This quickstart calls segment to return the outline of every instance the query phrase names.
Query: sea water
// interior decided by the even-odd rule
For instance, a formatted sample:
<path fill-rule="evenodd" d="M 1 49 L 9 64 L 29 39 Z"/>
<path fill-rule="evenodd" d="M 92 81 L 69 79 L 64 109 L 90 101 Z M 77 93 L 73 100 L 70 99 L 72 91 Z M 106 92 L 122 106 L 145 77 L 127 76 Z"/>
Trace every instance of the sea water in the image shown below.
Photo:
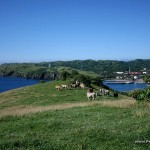
<path fill-rule="evenodd" d="M 122 92 L 127 92 L 137 89 L 143 89 L 147 87 L 148 85 L 145 83 L 139 83 L 125 84 L 107 84 L 104 82 L 103 82 L 105 85 L 113 89 L 114 90 L 116 90 Z"/>
<path fill-rule="evenodd" d="M 22 78 L 14 77 L 0 77 L 0 93 L 6 91 L 13 89 L 14 89 L 26 86 L 33 85 L 39 83 L 39 80 L 31 79 Z"/>

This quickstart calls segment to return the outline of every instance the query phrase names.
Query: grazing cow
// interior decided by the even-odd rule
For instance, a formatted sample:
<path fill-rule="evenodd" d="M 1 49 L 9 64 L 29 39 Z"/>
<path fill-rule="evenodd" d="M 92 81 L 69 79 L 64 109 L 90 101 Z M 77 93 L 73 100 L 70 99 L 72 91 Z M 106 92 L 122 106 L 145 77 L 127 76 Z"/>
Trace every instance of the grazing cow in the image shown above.
<path fill-rule="evenodd" d="M 68 86 L 69 85 L 61 85 L 62 88 L 66 90 L 67 90 Z"/>
<path fill-rule="evenodd" d="M 85 88 L 85 84 L 81 83 L 80 86 L 83 90 Z"/>
<path fill-rule="evenodd" d="M 76 87 L 79 87 L 80 85 L 80 83 L 77 79 L 75 85 L 76 83 Z"/>
<path fill-rule="evenodd" d="M 109 90 L 104 90 L 104 96 L 109 96 Z"/>
<path fill-rule="evenodd" d="M 109 90 L 105 89 L 100 89 L 100 93 L 105 96 L 109 96 L 110 92 L 109 94 Z"/>
<path fill-rule="evenodd" d="M 78 86 L 75 84 L 70 84 L 71 89 L 72 88 L 76 88 Z"/>
<path fill-rule="evenodd" d="M 96 98 L 97 94 L 96 92 L 87 92 L 87 97 L 89 101 L 91 97 L 93 100 Z"/>
<path fill-rule="evenodd" d="M 58 91 L 62 89 L 62 87 L 57 85 L 55 87 Z"/>

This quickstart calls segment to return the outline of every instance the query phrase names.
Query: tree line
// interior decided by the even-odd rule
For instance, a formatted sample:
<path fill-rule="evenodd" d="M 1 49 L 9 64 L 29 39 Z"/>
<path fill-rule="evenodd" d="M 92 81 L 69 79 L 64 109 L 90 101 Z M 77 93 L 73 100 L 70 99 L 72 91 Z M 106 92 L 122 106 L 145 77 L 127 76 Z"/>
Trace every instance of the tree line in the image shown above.
<path fill-rule="evenodd" d="M 55 79 L 60 77 L 61 75 L 60 76 L 61 71 L 58 70 L 58 67 L 63 66 L 61 67 L 66 67 L 83 71 L 91 71 L 99 75 L 101 78 L 106 77 L 111 78 L 115 77 L 115 74 L 114 73 L 119 71 L 122 72 L 128 72 L 130 67 L 130 71 L 140 71 L 144 69 L 142 68 L 146 68 L 147 72 L 150 72 L 150 60 L 136 59 L 138 60 L 127 61 L 129 62 L 124 61 L 110 60 L 83 60 L 63 61 L 46 62 L 38 63 L 18 63 L 4 64 L 0 65 L 0 76 L 15 76 L 31 78 L 39 78 L 37 79 L 48 78 Z M 149 80 L 149 76 L 147 76 L 147 79 L 145 76 L 145 80 Z"/>
<path fill-rule="evenodd" d="M 150 69 L 150 61 L 148 58 L 147 60 L 141 59 L 138 59 L 130 61 L 126 61 L 108 60 L 82 60 L 64 61 L 60 61 L 50 62 L 50 63 L 52 67 L 59 66 L 70 67 L 76 69 L 87 71 L 92 71 L 102 76 L 114 76 L 113 72 L 128 72 L 130 67 L 130 71 L 134 72 L 138 72 L 146 68 L 149 73 Z M 42 63 L 44 64 L 40 64 L 38 65 L 48 66 L 49 63 Z"/>

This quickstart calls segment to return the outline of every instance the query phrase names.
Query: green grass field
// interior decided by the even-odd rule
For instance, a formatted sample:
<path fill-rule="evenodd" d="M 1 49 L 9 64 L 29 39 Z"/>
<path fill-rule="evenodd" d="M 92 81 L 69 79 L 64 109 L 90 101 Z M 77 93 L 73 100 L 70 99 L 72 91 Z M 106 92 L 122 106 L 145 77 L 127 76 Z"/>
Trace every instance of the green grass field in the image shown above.
<path fill-rule="evenodd" d="M 91 101 L 87 101 L 86 94 L 87 89 L 84 90 L 80 89 L 72 89 L 57 91 L 54 87 L 66 82 L 58 81 L 51 82 L 18 89 L 6 92 L 0 94 L 0 149 L 5 150 L 19 149 L 24 150 L 28 149 L 35 150 L 64 150 L 62 149 L 71 150 L 83 150 L 81 149 L 90 150 L 141 150 L 145 149 L 146 150 L 150 149 L 150 103 L 138 103 L 131 98 L 120 95 L 117 99 L 112 96 L 108 98 L 103 96 L 99 97 L 95 100 Z"/>

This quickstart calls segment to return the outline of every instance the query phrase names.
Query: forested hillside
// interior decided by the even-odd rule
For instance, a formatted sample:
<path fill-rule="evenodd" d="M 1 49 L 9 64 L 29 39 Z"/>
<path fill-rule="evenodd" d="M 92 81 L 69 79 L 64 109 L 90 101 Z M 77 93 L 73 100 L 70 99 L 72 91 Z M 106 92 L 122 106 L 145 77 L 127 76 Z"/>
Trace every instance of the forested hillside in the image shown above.
<path fill-rule="evenodd" d="M 99 74 L 102 72 L 109 72 L 124 71 L 128 71 L 130 66 L 131 71 L 139 71 L 143 69 L 143 68 L 147 68 L 147 70 L 150 70 L 150 60 L 146 60 L 139 59 L 135 60 L 126 62 L 124 61 L 108 60 L 97 60 L 99 61 L 92 60 L 82 60 L 66 61 L 61 61 L 51 62 L 51 65 L 54 66 L 63 66 L 70 67 L 78 69 L 80 69 L 88 71 L 92 71 Z"/>
<path fill-rule="evenodd" d="M 92 71 L 98 74 L 103 77 L 108 76 L 114 77 L 114 72 L 128 72 L 130 67 L 130 71 L 134 72 L 136 71 L 140 71 L 144 69 L 145 68 L 148 70 L 146 71 L 150 71 L 150 59 L 146 60 L 138 59 L 137 60 L 127 61 L 108 60 L 96 60 L 98 61 L 92 60 L 82 60 L 64 61 L 57 61 L 48 63 L 38 64 L 47 67 L 45 66 L 51 65 L 51 67 L 61 66 L 70 67 L 76 69 L 87 71 Z"/>
<path fill-rule="evenodd" d="M 148 60 L 137 59 L 137 60 L 130 61 L 126 62 L 127 61 L 107 60 L 96 60 L 98 61 L 92 60 L 83 60 L 63 61 L 46 62 L 40 63 L 20 63 L 4 64 L 0 65 L 0 76 L 16 76 L 34 78 L 47 78 L 54 79 L 58 77 L 62 71 L 69 71 L 73 69 L 77 69 L 81 71 L 91 71 L 101 76 L 102 77 L 108 76 L 112 76 L 113 78 L 113 73 L 119 71 L 124 72 L 129 70 L 129 67 L 131 71 L 140 71 L 144 69 L 142 68 L 146 68 L 148 72 L 150 69 L 150 59 Z M 63 67 L 66 67 L 64 70 Z"/>

